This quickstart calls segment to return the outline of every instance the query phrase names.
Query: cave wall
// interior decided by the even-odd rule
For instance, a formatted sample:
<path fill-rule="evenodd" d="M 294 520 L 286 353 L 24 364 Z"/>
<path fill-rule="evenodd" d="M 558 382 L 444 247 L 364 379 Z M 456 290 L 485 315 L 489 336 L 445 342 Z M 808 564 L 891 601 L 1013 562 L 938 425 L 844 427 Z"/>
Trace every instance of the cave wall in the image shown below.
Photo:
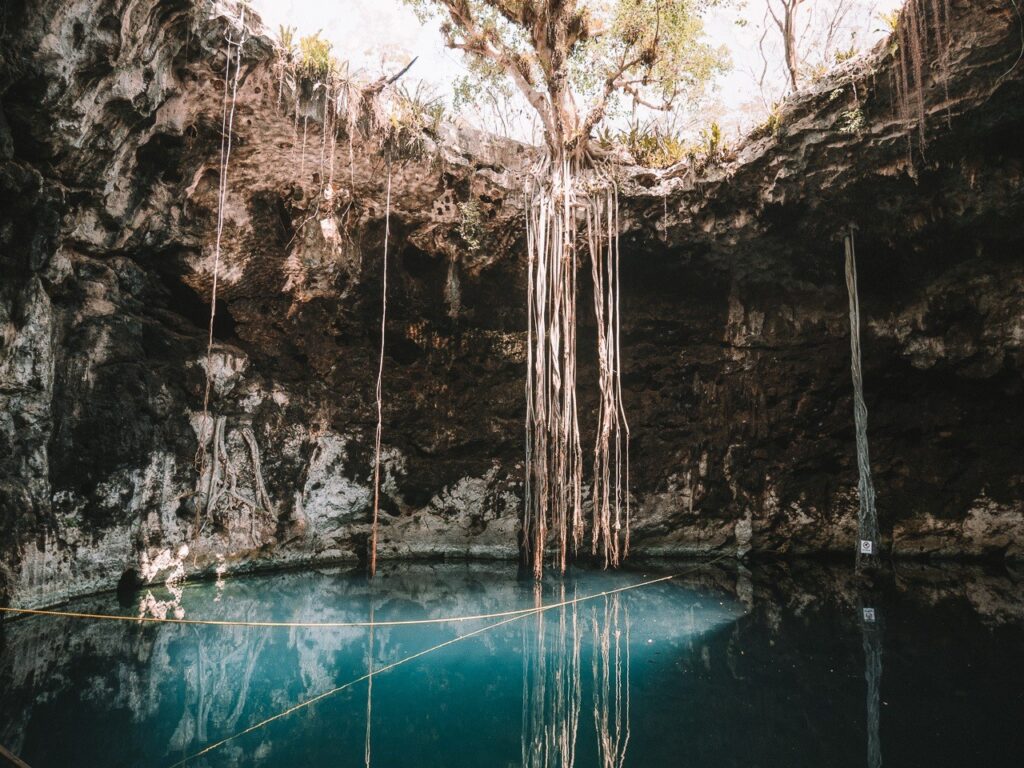
<path fill-rule="evenodd" d="M 270 43 L 229 4 L 165 0 L 5 4 L 0 121 L 0 599 L 36 605 L 106 587 L 162 550 L 189 545 L 188 571 L 365 559 L 371 507 L 374 406 L 387 177 L 391 177 L 381 556 L 515 556 L 522 486 L 525 291 L 519 188 L 533 149 L 451 127 L 426 138 L 427 156 L 387 163 L 366 140 L 325 142 L 315 105 L 281 97 Z M 1021 384 L 1024 307 L 1023 67 L 1013 68 L 1015 18 L 995 3 L 954 3 L 956 33 L 926 87 L 926 128 L 899 114 L 894 55 L 884 48 L 788 102 L 775 133 L 752 138 L 707 167 L 626 168 L 623 183 L 623 388 L 630 421 L 635 551 L 641 554 L 848 552 L 856 528 L 856 472 L 841 231 L 857 224 L 869 432 L 884 544 L 895 554 L 1012 557 L 1024 555 L 1024 404 Z M 271 505 L 256 511 L 234 502 L 195 522 L 209 478 L 196 471 L 207 369 L 206 338 L 215 250 L 226 36 L 245 39 L 236 107 L 210 371 L 212 419 L 221 420 L 241 499 L 258 497 L 257 461 Z M 593 331 L 585 318 L 580 331 L 580 414 L 590 413 L 595 393 Z M 480 245 L 465 240 L 463 202 L 481 211 Z M 866 125 L 852 134 L 838 127 L 855 97 Z"/>

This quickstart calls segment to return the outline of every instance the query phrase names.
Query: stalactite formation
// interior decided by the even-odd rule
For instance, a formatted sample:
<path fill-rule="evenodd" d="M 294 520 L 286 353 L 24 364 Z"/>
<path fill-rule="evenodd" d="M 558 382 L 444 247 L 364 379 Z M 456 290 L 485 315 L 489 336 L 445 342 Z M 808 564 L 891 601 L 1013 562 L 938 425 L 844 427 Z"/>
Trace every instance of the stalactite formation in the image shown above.
<path fill-rule="evenodd" d="M 557 566 L 563 573 L 571 555 L 580 549 L 584 535 L 583 463 L 577 397 L 577 276 L 580 266 L 579 235 L 585 232 L 585 256 L 590 260 L 598 341 L 599 399 L 592 485 L 592 552 L 600 551 L 605 565 L 617 566 L 629 551 L 628 426 L 622 406 L 617 191 L 607 174 L 580 169 L 565 158 L 559 163 L 545 167 L 527 190 L 528 311 L 528 355 L 526 437 L 526 485 L 523 530 L 524 549 L 535 577 L 541 578 L 550 531 L 554 533 Z"/>
<path fill-rule="evenodd" d="M 880 718 L 882 663 L 882 636 L 881 617 L 876 608 L 861 606 L 861 617 L 862 639 L 865 667 L 867 736 L 867 768 L 882 768 L 880 731 Z"/>
<path fill-rule="evenodd" d="M 857 281 L 854 231 L 852 227 L 844 238 L 846 284 L 848 289 L 850 320 L 851 370 L 854 393 L 854 412 L 859 480 L 858 484 L 859 500 L 857 562 L 858 568 L 877 562 L 879 551 L 879 538 L 874 489 L 871 472 L 867 434 L 867 410 L 864 398 L 861 359 L 859 299 Z"/>

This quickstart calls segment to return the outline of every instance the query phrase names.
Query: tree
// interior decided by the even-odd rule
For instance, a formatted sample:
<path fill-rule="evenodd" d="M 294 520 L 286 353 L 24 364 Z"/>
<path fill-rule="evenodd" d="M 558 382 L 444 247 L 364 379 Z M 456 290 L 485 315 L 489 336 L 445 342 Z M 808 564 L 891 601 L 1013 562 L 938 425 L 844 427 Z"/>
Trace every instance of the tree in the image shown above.
<path fill-rule="evenodd" d="M 758 44 L 763 64 L 758 81 L 763 91 L 771 57 L 765 46 L 768 33 L 774 28 L 778 33 L 788 88 L 791 92 L 797 91 L 809 71 L 821 75 L 834 64 L 853 55 L 864 32 L 873 17 L 876 4 L 873 0 L 816 0 L 811 5 L 804 0 L 766 0 L 762 33 Z M 848 36 L 848 51 L 838 49 L 841 36 Z"/>
<path fill-rule="evenodd" d="M 798 81 L 799 61 L 797 51 L 797 24 L 796 20 L 797 12 L 804 0 L 767 0 L 767 11 L 781 34 L 783 43 L 786 69 L 788 73 L 792 91 L 798 91 Z"/>
<path fill-rule="evenodd" d="M 601 552 L 605 565 L 617 566 L 629 549 L 629 429 L 622 401 L 617 190 L 612 169 L 592 152 L 590 135 L 621 99 L 656 111 L 703 90 L 721 63 L 721 57 L 703 42 L 700 11 L 719 0 L 407 0 L 423 17 L 440 14 L 446 44 L 468 55 L 478 77 L 510 80 L 537 114 L 543 126 L 547 156 L 527 188 L 528 348 L 525 503 L 522 524 L 523 559 L 540 579 L 550 532 L 554 532 L 558 567 L 564 572 L 568 558 L 583 545 L 583 465 L 576 392 L 576 298 L 581 249 L 590 260 L 597 331 L 599 394 L 592 480 L 592 553 Z"/>
<path fill-rule="evenodd" d="M 698 96 L 723 65 L 724 55 L 704 42 L 700 12 L 722 0 L 491 0 L 406 0 L 423 18 L 440 15 L 446 44 L 468 55 L 475 74 L 488 78 L 505 77 L 511 80 L 538 115 L 544 128 L 546 144 L 554 159 L 568 153 L 579 157 L 587 150 L 590 134 L 621 98 L 657 110 L 667 109 L 682 98 Z"/>

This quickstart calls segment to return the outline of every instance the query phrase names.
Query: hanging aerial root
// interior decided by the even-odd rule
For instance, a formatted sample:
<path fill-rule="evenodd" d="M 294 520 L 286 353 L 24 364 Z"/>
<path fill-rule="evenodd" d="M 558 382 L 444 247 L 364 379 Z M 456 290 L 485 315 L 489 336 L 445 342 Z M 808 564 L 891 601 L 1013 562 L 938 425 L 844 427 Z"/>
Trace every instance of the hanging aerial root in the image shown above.
<path fill-rule="evenodd" d="M 598 420 L 594 457 L 592 551 L 601 551 L 605 565 L 617 566 L 628 551 L 629 510 L 628 473 L 628 427 L 622 402 L 619 291 L 618 202 L 616 186 L 605 173 L 591 168 L 581 171 L 567 159 L 556 165 L 544 166 L 526 190 L 528 279 L 526 473 L 523 536 L 524 552 L 536 578 L 541 576 L 550 532 L 554 533 L 557 566 L 564 572 L 569 556 L 581 548 L 584 535 L 582 454 L 577 402 L 577 275 L 580 264 L 579 245 L 583 244 L 591 265 L 598 344 L 599 389 Z"/>
<path fill-rule="evenodd" d="M 376 386 L 376 401 L 377 419 L 375 439 L 375 452 L 373 482 L 374 486 L 374 498 L 369 559 L 369 575 L 374 577 L 376 570 L 379 512 L 382 424 L 382 383 L 385 347 L 385 339 L 387 304 L 387 283 L 388 245 L 390 233 L 391 183 L 391 168 L 389 163 L 388 167 L 383 258 L 381 333 L 379 364 Z"/>
<path fill-rule="evenodd" d="M 228 184 L 228 174 L 232 144 L 233 128 L 241 66 L 242 49 L 245 41 L 245 6 L 240 11 L 241 32 L 237 41 L 226 38 L 225 66 L 218 195 L 218 210 L 215 241 L 205 371 L 205 380 L 199 442 L 196 458 L 196 464 L 201 476 L 206 462 L 206 446 L 208 433 L 216 450 L 217 445 L 216 429 L 210 431 L 209 408 L 213 377 L 213 347 L 219 274 Z M 212 507 L 210 502 L 218 469 L 215 458 L 211 471 L 210 486 L 207 493 L 207 514 Z M 194 527 L 194 539 L 198 539 L 201 530 L 200 505 L 196 504 Z M 234 70 L 232 74 L 232 53 L 234 53 Z"/>
<path fill-rule="evenodd" d="M 863 394 L 863 381 L 861 363 L 859 297 L 857 286 L 856 259 L 853 227 L 844 237 L 845 274 L 849 300 L 851 352 L 851 371 L 854 393 L 854 414 L 859 482 L 858 487 L 859 504 L 858 525 L 859 539 L 856 552 L 856 561 L 858 569 L 875 561 L 879 551 L 879 536 L 874 488 L 872 480 L 867 435 L 867 409 Z"/>

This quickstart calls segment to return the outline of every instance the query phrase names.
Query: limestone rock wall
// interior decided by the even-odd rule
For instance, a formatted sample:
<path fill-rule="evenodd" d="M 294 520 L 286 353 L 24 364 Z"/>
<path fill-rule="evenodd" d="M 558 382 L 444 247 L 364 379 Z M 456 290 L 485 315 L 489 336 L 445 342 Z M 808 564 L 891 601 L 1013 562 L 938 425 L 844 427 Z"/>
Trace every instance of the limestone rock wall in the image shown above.
<path fill-rule="evenodd" d="M 448 127 L 425 139 L 426 156 L 387 163 L 370 141 L 325 138 L 315 108 L 282 92 L 270 41 L 236 7 L 202 0 L 5 3 L 0 124 L 0 599 L 34 605 L 111 586 L 145 558 L 189 545 L 188 571 L 363 559 L 369 526 L 385 193 L 389 173 L 393 187 L 384 387 L 384 476 L 381 556 L 515 556 L 521 490 L 526 326 L 520 188 L 534 149 Z M 948 49 L 935 51 L 923 93 L 925 126 L 901 112 L 898 57 L 884 47 L 787 103 L 778 125 L 709 164 L 623 169 L 623 385 L 631 425 L 635 547 L 641 554 L 846 552 L 854 535 L 857 502 L 846 302 L 839 233 L 857 224 L 869 429 L 883 536 L 894 553 L 1018 557 L 1024 552 L 1022 353 L 1024 322 L 1023 66 L 1011 67 L 1020 47 L 1016 19 L 1004 4 L 955 2 Z M 211 359 L 206 353 L 217 222 L 226 40 L 243 37 Z M 209 515 L 200 507 L 211 478 L 196 469 L 207 372 L 212 383 L 209 413 L 235 477 L 232 493 Z M 580 414 L 591 413 L 595 383 L 592 328 L 580 329 Z M 467 240 L 463 203 L 474 203 L 482 238 L 478 248 Z M 864 124 L 847 130 L 855 106 Z"/>

